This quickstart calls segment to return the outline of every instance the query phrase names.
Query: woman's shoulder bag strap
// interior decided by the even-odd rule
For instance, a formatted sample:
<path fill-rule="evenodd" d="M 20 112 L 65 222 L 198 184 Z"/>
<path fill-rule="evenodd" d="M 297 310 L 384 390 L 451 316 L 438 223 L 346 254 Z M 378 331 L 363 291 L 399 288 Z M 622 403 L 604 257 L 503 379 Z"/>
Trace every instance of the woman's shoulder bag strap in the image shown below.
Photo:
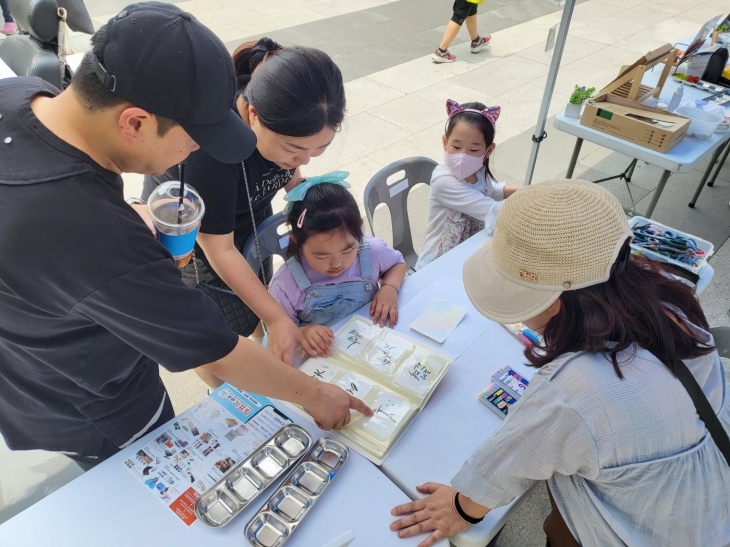
<path fill-rule="evenodd" d="M 710 433 L 714 441 L 730 466 L 730 440 L 724 428 L 698 383 L 684 362 L 675 356 L 675 372 L 676 376 L 688 393 L 693 402 L 699 416 Z"/>

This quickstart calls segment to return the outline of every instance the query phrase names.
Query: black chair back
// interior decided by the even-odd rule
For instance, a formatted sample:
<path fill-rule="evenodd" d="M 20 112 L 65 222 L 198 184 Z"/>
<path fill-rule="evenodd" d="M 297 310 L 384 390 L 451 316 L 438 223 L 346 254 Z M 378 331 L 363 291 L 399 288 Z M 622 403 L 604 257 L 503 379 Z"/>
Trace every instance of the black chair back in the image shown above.
<path fill-rule="evenodd" d="M 63 86 L 63 68 L 58 57 L 58 45 L 57 38 L 59 27 L 58 5 L 55 0 L 9 0 L 9 7 L 22 33 L 10 36 L 0 43 L 0 58 L 19 76 L 37 76 L 50 83 L 60 90 Z"/>

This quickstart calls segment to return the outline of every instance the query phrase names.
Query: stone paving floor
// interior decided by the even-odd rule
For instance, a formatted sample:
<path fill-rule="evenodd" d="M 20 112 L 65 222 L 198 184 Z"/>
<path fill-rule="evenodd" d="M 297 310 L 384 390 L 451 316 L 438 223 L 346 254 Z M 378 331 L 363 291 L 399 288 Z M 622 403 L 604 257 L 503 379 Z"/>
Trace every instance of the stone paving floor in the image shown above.
<path fill-rule="evenodd" d="M 554 0 L 486 0 L 479 8 L 479 31 L 493 34 L 492 46 L 476 55 L 469 54 L 466 31 L 462 30 L 450 50 L 459 58 L 456 63 L 436 65 L 429 60 L 451 15 L 451 0 L 187 0 L 174 3 L 194 14 L 223 40 L 230 51 L 246 40 L 266 35 L 286 45 L 306 45 L 327 51 L 344 71 L 348 110 L 342 129 L 328 151 L 302 169 L 309 176 L 340 168 L 349 171 L 352 190 L 361 205 L 363 189 L 373 174 L 394 160 L 421 155 L 441 161 L 443 154 L 441 143 L 447 97 L 463 102 L 476 100 L 503 108 L 498 124 L 493 166 L 498 178 L 512 184 L 522 184 L 550 61 L 544 47 L 549 29 L 560 21 L 561 9 Z M 549 115 L 562 111 L 574 84 L 602 87 L 616 76 L 621 66 L 631 63 L 648 50 L 695 33 L 704 22 L 728 8 L 722 0 L 586 0 L 576 5 Z M 722 169 L 714 188 L 705 188 L 694 210 L 686 206 L 705 167 L 704 163 L 690 173 L 671 177 L 653 218 L 712 241 L 717 251 L 712 260 L 717 276 L 700 300 L 712 325 L 730 325 L 730 245 L 723 245 L 730 235 L 730 165 Z M 549 509 L 544 489 L 539 487 L 508 523 L 497 546 L 544 546 L 541 524 Z M 553 129 L 549 119 L 535 174 L 534 181 L 565 175 L 574 139 Z M 594 180 L 623 171 L 630 159 L 585 142 L 574 176 Z M 162 373 L 178 413 L 204 397 L 206 391 L 193 373 L 171 374 Z M 660 175 L 656 168 L 639 163 L 630 187 L 640 212 L 644 209 Z M 416 246 L 423 238 L 428 191 L 425 186 L 411 192 L 409 208 Z M 95 24 L 100 25 L 128 4 L 128 0 L 86 0 Z M 375 234 L 391 241 L 389 214 L 381 208 L 376 214 Z M 140 195 L 142 177 L 124 174 L 126 195 Z M 613 181 L 605 185 L 628 206 L 628 193 L 624 184 Z M 80 53 L 88 48 L 88 38 L 79 34 L 70 41 Z M 281 208 L 284 202 L 277 198 L 274 208 Z"/>

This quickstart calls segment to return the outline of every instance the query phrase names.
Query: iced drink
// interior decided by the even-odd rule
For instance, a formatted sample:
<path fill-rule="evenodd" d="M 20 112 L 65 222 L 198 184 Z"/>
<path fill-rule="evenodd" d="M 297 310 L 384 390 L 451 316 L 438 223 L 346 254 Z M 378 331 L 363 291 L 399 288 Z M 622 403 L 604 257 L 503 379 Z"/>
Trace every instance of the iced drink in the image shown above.
<path fill-rule="evenodd" d="M 159 240 L 171 254 L 177 266 L 181 268 L 189 263 L 194 247 L 199 225 L 205 211 L 203 200 L 194 188 L 186 183 L 184 187 L 184 196 L 181 203 L 180 198 L 180 181 L 168 181 L 158 186 L 149 197 L 148 204 L 148 209 L 157 230 Z"/>

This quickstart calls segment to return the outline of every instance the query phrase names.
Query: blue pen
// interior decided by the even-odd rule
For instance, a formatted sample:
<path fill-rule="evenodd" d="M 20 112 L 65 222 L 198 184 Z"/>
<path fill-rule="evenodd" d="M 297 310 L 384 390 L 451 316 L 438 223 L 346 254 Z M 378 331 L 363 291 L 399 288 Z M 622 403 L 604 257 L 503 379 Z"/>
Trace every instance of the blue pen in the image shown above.
<path fill-rule="evenodd" d="M 522 331 L 522 334 L 536 344 L 539 343 L 539 335 L 536 333 L 528 329 L 524 328 Z"/>

